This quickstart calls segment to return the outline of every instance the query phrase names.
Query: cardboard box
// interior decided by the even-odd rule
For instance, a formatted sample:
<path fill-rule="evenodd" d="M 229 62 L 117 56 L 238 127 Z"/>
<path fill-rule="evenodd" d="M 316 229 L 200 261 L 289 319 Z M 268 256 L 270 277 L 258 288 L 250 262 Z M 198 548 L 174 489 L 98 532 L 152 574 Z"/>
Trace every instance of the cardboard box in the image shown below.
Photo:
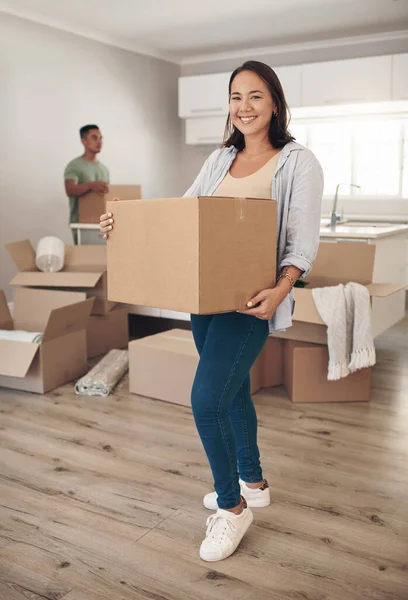
<path fill-rule="evenodd" d="M 114 301 L 199 314 L 226 312 L 244 308 L 248 300 L 256 293 L 274 284 L 276 275 L 276 202 L 271 200 L 243 199 L 207 197 L 142 200 L 108 204 L 108 210 L 115 215 L 115 226 L 108 243 L 108 298 Z"/>
<path fill-rule="evenodd" d="M 91 315 L 88 320 L 86 329 L 87 333 L 87 357 L 91 358 L 105 354 L 112 349 L 119 349 L 127 347 L 129 340 L 128 317 L 128 307 L 116 306 L 105 315 Z M 40 316 L 41 320 L 53 309 L 87 300 L 87 294 L 84 292 L 66 291 L 60 291 L 48 289 L 42 290 L 41 305 L 36 307 L 36 317 Z M 25 290 L 25 298 L 28 303 L 32 302 L 36 303 L 38 290 L 33 288 L 21 288 Z M 1 311 L 0 313 L 0 324 L 1 322 Z"/>
<path fill-rule="evenodd" d="M 327 381 L 329 355 L 327 346 L 287 340 L 284 345 L 284 384 L 290 399 L 295 403 L 330 402 L 365 402 L 370 400 L 372 368 L 363 369 L 337 381 Z"/>
<path fill-rule="evenodd" d="M 119 349 L 127 347 L 129 342 L 128 311 L 127 307 L 116 306 L 104 316 L 100 315 L 92 315 L 88 321 L 87 334 L 87 344 L 88 358 L 99 356 L 108 352 L 112 349 Z"/>
<path fill-rule="evenodd" d="M 141 185 L 109 185 L 109 192 L 103 195 L 92 192 L 89 192 L 80 197 L 78 201 L 79 217 L 79 223 L 99 223 L 100 216 L 106 212 L 106 203 L 117 197 L 121 200 L 135 200 L 141 198 Z"/>
<path fill-rule="evenodd" d="M 136 394 L 187 406 L 191 405 L 191 391 L 199 359 L 191 331 L 174 329 L 169 331 L 129 342 L 129 391 Z M 269 337 L 264 349 L 251 369 L 251 393 L 253 394 L 263 387 L 268 387 L 281 384 L 283 380 L 282 361 L 283 342 Z"/>
<path fill-rule="evenodd" d="M 35 251 L 28 239 L 20 242 L 6 244 L 7 249 L 19 272 L 10 282 L 11 286 L 38 288 L 49 288 L 55 290 L 61 290 L 82 291 L 89 298 L 95 298 L 92 314 L 107 314 L 116 303 L 107 300 L 106 245 L 65 246 L 64 270 L 53 273 L 45 273 L 38 270 L 35 264 Z"/>
<path fill-rule="evenodd" d="M 375 253 L 375 246 L 363 243 L 341 243 L 321 242 L 316 260 L 303 288 L 294 288 L 295 304 L 295 309 L 293 317 L 293 326 L 286 331 L 276 334 L 277 337 L 320 344 L 327 344 L 327 328 L 318 312 L 313 299 L 312 289 L 316 287 L 334 286 L 340 283 L 356 282 L 366 286 L 370 294 L 372 313 L 372 326 L 374 338 L 383 332 L 403 318 L 405 311 L 404 307 L 405 285 L 382 283 L 372 283 Z"/>
<path fill-rule="evenodd" d="M 41 344 L 4 340 L 0 340 L 0 386 L 15 389 L 39 393 L 45 393 L 84 374 L 87 369 L 86 328 L 93 302 L 93 298 L 49 311 L 46 307 L 45 296 L 47 292 L 42 290 L 30 290 L 17 288 L 14 295 L 14 323 L 10 315 L 4 294 L 0 295 L 0 312 L 2 324 L 8 329 L 17 329 L 36 332 L 44 332 Z"/>

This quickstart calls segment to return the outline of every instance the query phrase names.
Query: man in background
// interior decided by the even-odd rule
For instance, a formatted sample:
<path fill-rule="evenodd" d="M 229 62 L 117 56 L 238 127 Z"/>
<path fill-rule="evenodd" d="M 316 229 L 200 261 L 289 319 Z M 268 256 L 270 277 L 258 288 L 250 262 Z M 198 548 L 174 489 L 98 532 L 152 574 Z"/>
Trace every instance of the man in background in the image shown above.
<path fill-rule="evenodd" d="M 80 132 L 81 141 L 84 147 L 84 154 L 72 160 L 65 169 L 64 173 L 65 187 L 66 193 L 69 198 L 69 223 L 77 223 L 79 218 L 78 213 L 78 198 L 83 195 L 91 191 L 103 195 L 109 191 L 109 172 L 106 166 L 97 160 L 97 155 L 101 152 L 102 146 L 102 136 L 98 126 L 92 124 L 81 127 Z M 74 243 L 77 244 L 77 232 L 73 230 Z"/>

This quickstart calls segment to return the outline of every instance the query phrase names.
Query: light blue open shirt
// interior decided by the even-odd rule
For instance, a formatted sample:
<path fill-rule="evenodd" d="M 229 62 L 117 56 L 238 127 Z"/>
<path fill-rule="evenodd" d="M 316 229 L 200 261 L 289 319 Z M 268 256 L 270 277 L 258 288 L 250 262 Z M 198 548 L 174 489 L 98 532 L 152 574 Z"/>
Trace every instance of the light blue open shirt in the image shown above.
<path fill-rule="evenodd" d="M 323 174 L 321 166 L 312 152 L 296 142 L 289 142 L 282 149 L 272 183 L 271 198 L 277 200 L 277 259 L 278 273 L 283 267 L 292 265 L 303 271 L 302 278 L 308 274 L 317 253 L 319 238 L 323 189 Z M 197 178 L 185 194 L 186 197 L 203 196 L 212 196 L 227 173 L 237 154 L 236 147 L 218 149 L 211 154 L 204 164 Z M 279 306 L 269 322 L 270 333 L 284 330 L 292 325 L 292 314 L 295 305 L 292 291 Z"/>

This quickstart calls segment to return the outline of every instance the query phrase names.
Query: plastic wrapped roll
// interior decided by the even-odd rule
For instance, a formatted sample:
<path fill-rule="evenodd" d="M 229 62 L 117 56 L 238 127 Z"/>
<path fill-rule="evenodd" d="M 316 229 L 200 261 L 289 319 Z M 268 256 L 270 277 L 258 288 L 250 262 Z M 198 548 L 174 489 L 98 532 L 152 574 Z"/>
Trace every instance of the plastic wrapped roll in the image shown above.
<path fill-rule="evenodd" d="M 37 245 L 36 256 L 36 265 L 38 269 L 44 272 L 56 272 L 61 270 L 64 266 L 65 245 L 60 239 L 52 236 L 48 236 L 40 239 Z"/>

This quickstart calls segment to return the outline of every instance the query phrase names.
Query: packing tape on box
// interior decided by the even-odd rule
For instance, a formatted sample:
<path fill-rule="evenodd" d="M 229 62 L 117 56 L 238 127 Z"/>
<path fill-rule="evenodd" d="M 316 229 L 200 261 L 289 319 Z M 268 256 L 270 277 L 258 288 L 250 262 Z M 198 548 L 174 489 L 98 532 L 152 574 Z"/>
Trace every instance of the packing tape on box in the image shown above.
<path fill-rule="evenodd" d="M 234 207 L 235 221 L 236 223 L 240 223 L 244 222 L 245 218 L 245 212 L 247 203 L 247 199 L 245 198 L 234 198 Z"/>
<path fill-rule="evenodd" d="M 240 310 L 245 310 L 246 306 L 246 304 L 250 298 L 248 298 L 248 294 L 242 291 L 235 292 L 234 299 L 235 307 L 236 305 L 239 309 Z"/>

